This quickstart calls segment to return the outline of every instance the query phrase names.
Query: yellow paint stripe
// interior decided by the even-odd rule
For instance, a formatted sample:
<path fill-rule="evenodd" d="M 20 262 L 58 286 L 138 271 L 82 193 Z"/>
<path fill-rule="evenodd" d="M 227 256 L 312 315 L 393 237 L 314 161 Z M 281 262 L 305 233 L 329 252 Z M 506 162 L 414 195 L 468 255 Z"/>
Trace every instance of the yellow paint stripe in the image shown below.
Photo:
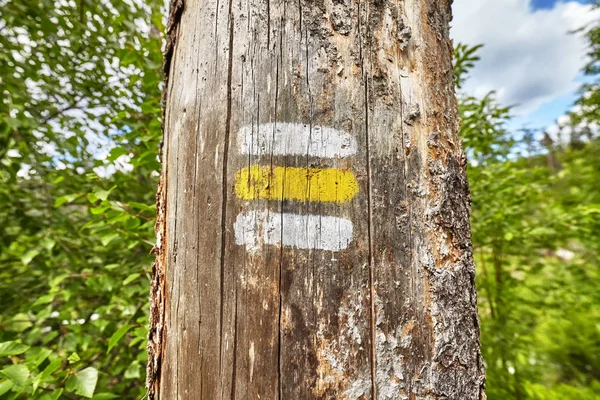
<path fill-rule="evenodd" d="M 330 203 L 341 203 L 349 201 L 356 196 L 359 190 L 358 183 L 354 175 L 351 171 L 332 168 L 324 169 L 269 166 L 256 165 L 237 171 L 235 188 L 238 197 L 244 200 L 264 199 L 269 200 L 289 200 Z"/>

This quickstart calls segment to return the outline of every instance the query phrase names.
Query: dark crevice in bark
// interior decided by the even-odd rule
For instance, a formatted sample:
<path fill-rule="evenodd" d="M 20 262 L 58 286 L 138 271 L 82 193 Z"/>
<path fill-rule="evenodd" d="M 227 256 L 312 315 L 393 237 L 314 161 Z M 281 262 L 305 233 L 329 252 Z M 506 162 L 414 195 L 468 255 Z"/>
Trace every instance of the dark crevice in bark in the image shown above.
<path fill-rule="evenodd" d="M 369 278 L 369 324 L 370 346 L 369 352 L 371 387 L 371 399 L 377 400 L 376 359 L 377 350 L 376 347 L 376 320 L 375 297 L 375 274 L 373 224 L 373 210 L 371 152 L 369 129 L 369 77 L 368 73 L 369 69 L 364 66 L 366 61 L 363 57 L 362 40 L 363 34 L 362 30 L 360 1 L 359 3 L 358 20 L 358 27 L 359 47 L 362 73 L 364 85 L 364 116 L 365 120 L 366 152 L 367 188 L 367 200 L 368 216 L 367 220 L 368 248 Z M 368 25 L 365 34 L 368 35 Z M 367 12 L 367 22 L 368 20 L 368 11 L 364 10 Z"/>
<path fill-rule="evenodd" d="M 232 105 L 232 81 L 233 59 L 234 25 L 234 20 L 232 10 L 232 6 L 233 0 L 229 0 L 228 11 L 229 38 L 227 86 L 227 104 L 223 155 L 222 178 L 222 193 L 221 216 L 221 237 L 220 260 L 220 313 L 219 317 L 220 331 L 220 339 L 219 343 L 220 357 L 219 367 L 221 370 L 223 351 L 223 325 L 224 303 L 224 287 L 225 265 L 226 235 L 227 213 L 228 187 L 228 163 L 231 127 Z"/>
<path fill-rule="evenodd" d="M 377 400 L 376 363 L 376 321 L 375 298 L 375 281 L 374 270 L 375 266 L 374 257 L 373 228 L 373 216 L 372 207 L 373 203 L 372 194 L 370 141 L 369 132 L 368 91 L 368 80 L 365 80 L 365 87 L 364 91 L 365 99 L 365 124 L 367 169 L 368 201 L 367 199 L 368 209 L 368 217 L 367 221 L 368 229 L 368 241 L 369 247 L 368 251 L 369 267 L 370 321 L 370 338 L 371 342 L 370 351 L 370 361 L 372 388 L 372 399 Z"/>
<path fill-rule="evenodd" d="M 196 201 L 198 189 L 198 160 L 201 152 L 200 148 L 201 140 L 198 140 L 198 135 L 201 135 L 200 128 L 200 118 L 197 118 L 196 131 L 196 143 L 195 158 L 196 162 L 194 174 L 194 203 L 195 207 L 199 207 L 199 205 Z M 202 305 L 201 292 L 199 276 L 200 266 L 200 257 L 196 253 L 196 263 L 195 267 L 196 275 L 196 288 L 198 295 L 198 310 L 199 314 L 198 323 L 198 331 L 200 331 L 202 322 L 201 320 L 202 312 Z M 201 371 L 203 371 L 203 362 L 201 346 L 201 340 L 199 337 L 198 342 L 198 353 L 201 357 Z M 201 98 L 198 94 L 199 70 L 197 67 L 196 72 L 196 93 L 198 98 Z M 196 234 L 196 243 L 200 243 L 200 233 L 201 231 L 198 227 Z M 195 105 L 197 110 L 203 108 L 201 103 L 199 107 L 196 101 Z M 199 59 L 199 46 L 197 56 Z M 201 383 L 202 385 L 202 377 L 200 377 Z M 201 391 L 201 397 L 202 395 L 202 389 Z"/>
<path fill-rule="evenodd" d="M 234 324 L 233 351 L 232 374 L 232 383 L 231 396 L 231 400 L 235 400 L 236 396 L 236 386 L 237 378 L 236 380 L 237 366 L 237 357 L 238 335 L 237 325 L 238 323 L 238 306 L 237 289 L 236 291 L 235 299 Z"/>
<path fill-rule="evenodd" d="M 281 248 L 279 254 L 279 265 L 278 284 L 277 288 L 279 300 L 278 305 L 277 354 L 277 373 L 278 371 L 277 382 L 278 387 L 277 394 L 279 400 L 282 396 L 282 384 L 281 380 L 282 370 L 282 365 L 281 361 L 282 355 L 282 319 L 283 297 L 281 289 L 282 288 L 283 258 L 283 248 Z M 275 106 L 274 104 L 275 116 L 274 133 L 277 128 L 277 118 L 279 102 L 279 94 L 280 70 L 282 59 L 283 22 L 281 22 L 279 43 L 280 47 L 276 62 L 275 95 Z M 268 8 L 267 17 L 268 22 L 267 26 L 268 30 L 267 37 L 268 44 L 270 41 L 270 28 L 271 24 L 270 19 L 270 0 L 266 3 Z M 280 240 L 283 241 L 283 196 L 281 202 L 282 206 L 281 213 L 281 236 Z M 271 153 L 270 165 L 273 167 L 273 153 Z"/>
<path fill-rule="evenodd" d="M 175 376 L 176 392 L 178 397 L 180 394 L 180 385 L 181 381 L 179 378 L 179 361 L 181 360 L 180 349 L 181 347 L 179 343 L 177 343 L 177 357 L 175 361 Z M 179 312 L 180 302 L 180 298 L 178 295 L 177 300 L 175 315 L 178 320 L 180 316 Z M 181 290 L 181 274 L 178 280 L 178 292 L 182 291 Z M 179 331 L 177 335 L 179 337 Z"/>
<path fill-rule="evenodd" d="M 215 67 L 215 71 L 218 67 L 219 53 L 220 48 L 218 44 L 219 42 L 218 30 L 219 26 L 219 22 L 218 20 L 219 16 L 220 0 L 216 0 L 215 16 L 214 23 L 214 36 L 215 42 L 217 45 L 215 47 L 215 58 L 216 62 Z"/>
<path fill-rule="evenodd" d="M 163 73 L 164 85 L 162 99 L 162 121 L 163 139 L 160 145 L 161 158 L 165 134 L 166 113 L 169 84 L 169 77 L 172 65 L 171 65 L 178 34 L 178 28 L 184 8 L 183 0 L 170 0 L 169 15 L 165 30 L 165 49 L 163 55 Z"/>
<path fill-rule="evenodd" d="M 163 71 L 166 79 L 168 77 L 171 65 L 171 58 L 172 58 L 177 37 L 177 29 L 179 25 L 184 8 L 184 4 L 183 0 L 170 0 L 169 15 L 165 29 L 166 39 L 165 37 L 166 43 L 164 54 Z"/>
<path fill-rule="evenodd" d="M 270 2 L 270 0 L 267 0 L 266 2 L 267 10 L 267 48 L 271 49 L 270 48 L 271 24 Z"/>
<path fill-rule="evenodd" d="M 194 167 L 193 190 L 193 199 L 192 203 L 197 210 L 199 206 L 198 197 L 198 162 L 201 150 L 199 145 L 201 141 L 198 137 L 201 135 L 200 128 L 200 118 L 196 117 L 196 131 L 194 135 L 195 141 L 195 150 L 194 157 L 195 163 Z M 202 303 L 200 283 L 199 278 L 200 262 L 200 258 L 197 252 L 195 252 L 195 257 L 196 261 L 194 266 L 197 297 L 198 311 L 198 331 L 201 331 L 202 321 Z M 195 88 L 196 98 L 194 104 L 194 112 L 202 108 L 201 98 L 198 94 L 199 85 L 199 69 L 196 67 L 196 84 Z M 200 355 L 200 370 L 202 375 L 203 361 L 201 343 L 201 339 L 198 337 L 198 355 Z M 196 243 L 200 243 L 200 230 L 199 227 L 196 231 Z M 200 397 L 203 397 L 202 388 L 203 378 L 200 375 Z M 198 30 L 198 25 L 196 20 L 195 29 L 195 37 Z M 199 58 L 199 45 L 195 56 Z M 197 218 L 197 211 L 195 212 L 195 218 Z"/>

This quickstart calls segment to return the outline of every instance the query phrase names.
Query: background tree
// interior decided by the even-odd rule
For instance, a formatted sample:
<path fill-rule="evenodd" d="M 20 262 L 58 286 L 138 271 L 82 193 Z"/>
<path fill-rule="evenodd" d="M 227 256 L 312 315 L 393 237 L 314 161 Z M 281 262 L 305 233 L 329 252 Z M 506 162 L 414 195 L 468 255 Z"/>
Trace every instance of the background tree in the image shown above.
<path fill-rule="evenodd" d="M 598 245 L 600 200 L 596 182 L 600 172 L 598 153 L 600 148 L 597 132 L 584 141 L 542 143 L 532 139 L 531 132 L 512 132 L 506 127 L 511 118 L 510 109 L 497 104 L 492 92 L 480 100 L 464 94 L 460 95 L 460 108 L 463 121 L 461 131 L 470 159 L 468 174 L 473 198 L 472 225 L 476 264 L 478 268 L 479 312 L 482 324 L 482 348 L 487 372 L 487 394 L 490 399 L 533 399 L 598 398 L 600 384 L 598 380 L 600 336 L 597 327 L 599 298 L 594 288 L 600 276 Z M 463 46 L 457 46 L 455 57 L 455 72 L 461 81 L 472 65 L 475 53 Z M 583 128 L 570 125 L 568 132 Z M 555 161 L 548 162 L 550 154 Z"/>
<path fill-rule="evenodd" d="M 0 304 L 0 398 L 54 399 L 87 397 L 104 398 L 142 398 L 145 359 L 149 251 L 153 242 L 154 196 L 157 145 L 160 137 L 160 44 L 161 16 L 157 2 L 97 1 L 8 1 L 0 1 Z"/>

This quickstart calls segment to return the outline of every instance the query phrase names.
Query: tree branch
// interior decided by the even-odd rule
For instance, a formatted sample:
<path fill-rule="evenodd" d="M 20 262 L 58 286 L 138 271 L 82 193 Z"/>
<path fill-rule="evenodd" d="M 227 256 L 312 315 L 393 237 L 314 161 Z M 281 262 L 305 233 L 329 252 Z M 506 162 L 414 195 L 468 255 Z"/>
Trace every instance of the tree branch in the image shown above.
<path fill-rule="evenodd" d="M 46 124 L 53 119 L 72 109 L 78 109 L 79 107 L 78 103 L 81 99 L 77 99 L 67 106 L 61 109 L 59 109 L 53 113 L 46 117 L 41 120 L 40 125 L 44 125 Z"/>

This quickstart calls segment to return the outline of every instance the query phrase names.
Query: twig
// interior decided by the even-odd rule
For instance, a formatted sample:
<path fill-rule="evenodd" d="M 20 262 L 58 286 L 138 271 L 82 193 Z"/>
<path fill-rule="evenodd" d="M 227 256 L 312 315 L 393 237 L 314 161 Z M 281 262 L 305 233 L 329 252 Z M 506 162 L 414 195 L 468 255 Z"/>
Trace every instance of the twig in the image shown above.
<path fill-rule="evenodd" d="M 58 110 L 53 113 L 47 117 L 43 118 L 40 124 L 40 125 L 44 125 L 48 123 L 51 120 L 57 117 L 65 112 L 70 110 L 73 109 L 78 108 L 78 103 L 81 99 L 78 99 L 73 102 L 64 108 Z"/>

